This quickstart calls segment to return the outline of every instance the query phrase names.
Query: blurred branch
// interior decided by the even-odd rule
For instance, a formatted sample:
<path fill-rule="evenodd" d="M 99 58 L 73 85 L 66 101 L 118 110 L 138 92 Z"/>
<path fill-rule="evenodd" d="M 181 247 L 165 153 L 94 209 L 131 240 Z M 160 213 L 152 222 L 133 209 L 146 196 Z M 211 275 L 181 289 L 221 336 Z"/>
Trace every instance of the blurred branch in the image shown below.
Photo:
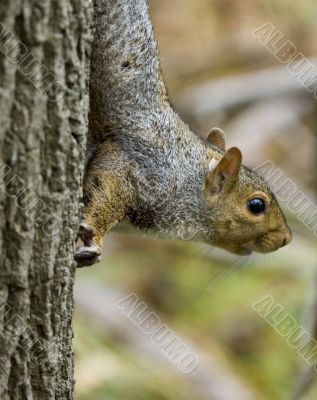
<path fill-rule="evenodd" d="M 299 93 L 307 91 L 298 80 L 287 71 L 286 66 L 282 66 L 274 67 L 263 70 L 216 79 L 212 81 L 201 83 L 187 87 L 179 93 L 177 97 L 181 110 L 190 115 L 201 115 L 220 112 L 225 109 L 227 110 L 256 101 L 265 100 L 279 95 Z M 310 60 L 313 64 L 317 62 L 317 58 L 313 58 Z"/>
<path fill-rule="evenodd" d="M 211 359 L 208 355 L 208 361 L 202 351 L 197 350 L 197 346 L 191 342 L 186 338 L 186 342 L 195 352 L 199 356 L 200 364 L 196 370 L 189 374 L 184 375 L 174 364 L 169 361 L 160 349 L 153 344 L 147 339 L 145 334 L 123 313 L 117 308 L 116 303 L 127 295 L 126 294 L 112 288 L 102 286 L 96 282 L 77 282 L 77 286 L 75 289 L 75 296 L 76 308 L 81 312 L 98 321 L 98 324 L 104 325 L 107 330 L 116 335 L 116 338 L 123 343 L 127 344 L 136 352 L 140 354 L 150 356 L 152 365 L 162 364 L 165 368 L 168 367 L 176 373 L 182 376 L 192 387 L 198 398 L 202 400 L 252 400 L 254 399 L 261 400 L 260 395 L 248 388 L 234 376 L 233 372 L 221 364 L 219 359 Z"/>
<path fill-rule="evenodd" d="M 306 115 L 310 114 L 314 109 L 314 103 L 306 96 L 296 94 L 292 97 L 286 96 L 277 97 L 270 100 L 262 101 L 248 108 L 240 113 L 225 126 L 225 130 L 233 143 L 239 143 L 239 146 L 247 158 L 247 162 L 251 165 L 255 165 L 259 163 L 259 155 L 258 148 L 264 148 L 265 142 L 272 137 L 276 136 L 276 132 L 295 126 L 299 129 L 306 129 L 303 125 L 299 123 L 300 119 Z"/>

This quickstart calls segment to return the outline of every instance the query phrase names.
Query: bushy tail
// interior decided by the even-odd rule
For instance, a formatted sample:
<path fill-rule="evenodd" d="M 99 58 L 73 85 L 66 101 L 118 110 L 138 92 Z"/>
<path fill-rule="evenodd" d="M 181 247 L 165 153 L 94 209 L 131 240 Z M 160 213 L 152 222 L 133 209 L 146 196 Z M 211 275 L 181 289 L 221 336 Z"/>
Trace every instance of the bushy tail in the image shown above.
<path fill-rule="evenodd" d="M 115 130 L 116 134 L 122 125 L 126 126 L 131 124 L 135 124 L 136 120 L 144 118 L 146 113 L 151 113 L 167 100 L 166 90 L 162 79 L 156 43 L 154 37 L 146 0 L 94 0 L 94 37 L 91 52 L 90 89 L 90 105 L 88 147 L 92 150 L 97 142 L 101 142 Z"/>

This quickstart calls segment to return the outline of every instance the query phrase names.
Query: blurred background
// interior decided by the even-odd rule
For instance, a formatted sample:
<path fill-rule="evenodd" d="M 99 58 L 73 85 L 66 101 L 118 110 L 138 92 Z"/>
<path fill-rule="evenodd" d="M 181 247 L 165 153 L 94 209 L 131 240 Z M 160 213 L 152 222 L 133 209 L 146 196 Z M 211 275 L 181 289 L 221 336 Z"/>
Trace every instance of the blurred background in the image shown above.
<path fill-rule="evenodd" d="M 137 236 L 112 233 L 106 237 L 102 262 L 94 267 L 78 271 L 76 284 L 75 353 L 77 400 L 178 400 L 192 399 L 209 400 L 316 399 L 317 387 L 315 376 L 287 341 L 253 310 L 252 304 L 270 295 L 314 335 L 316 335 L 317 259 L 316 238 L 284 204 L 284 209 L 294 234 L 293 243 L 275 253 L 241 258 L 199 243 L 150 240 Z M 317 56 L 317 9 L 315 0 L 188 0 L 150 0 L 151 15 L 159 45 L 162 68 L 173 106 L 199 135 L 206 136 L 211 127 L 218 126 L 226 131 L 228 144 L 241 147 L 246 165 L 254 167 L 270 159 L 316 204 L 317 195 L 317 154 L 316 137 L 317 133 L 316 100 L 254 36 L 253 32 L 269 21 L 310 60 Z M 131 293 L 137 294 L 199 357 L 200 365 L 194 374 L 183 374 L 117 306 L 116 302 Z"/>

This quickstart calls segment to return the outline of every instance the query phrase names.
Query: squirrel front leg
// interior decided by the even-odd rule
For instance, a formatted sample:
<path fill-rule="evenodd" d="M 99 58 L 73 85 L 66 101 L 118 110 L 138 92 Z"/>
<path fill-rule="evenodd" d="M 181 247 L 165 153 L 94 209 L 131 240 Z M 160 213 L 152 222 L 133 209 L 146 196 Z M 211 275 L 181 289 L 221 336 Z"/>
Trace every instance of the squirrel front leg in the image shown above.
<path fill-rule="evenodd" d="M 82 221 L 79 230 L 78 235 L 85 245 L 77 249 L 74 256 L 78 267 L 90 266 L 100 261 L 104 235 L 117 224 L 124 219 L 132 197 L 124 178 L 112 172 L 93 171 L 86 177 L 84 185 L 85 200 L 85 204 Z"/>

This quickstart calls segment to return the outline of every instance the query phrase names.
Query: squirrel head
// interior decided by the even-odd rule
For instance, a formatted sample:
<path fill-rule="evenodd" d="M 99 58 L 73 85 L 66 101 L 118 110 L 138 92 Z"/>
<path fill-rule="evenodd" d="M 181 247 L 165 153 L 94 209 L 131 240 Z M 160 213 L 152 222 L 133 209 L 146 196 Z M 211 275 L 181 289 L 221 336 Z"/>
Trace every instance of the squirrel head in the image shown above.
<path fill-rule="evenodd" d="M 206 205 L 205 224 L 209 224 L 211 235 L 207 239 L 210 243 L 239 255 L 249 254 L 254 251 L 264 253 L 274 251 L 289 243 L 292 238 L 292 233 L 286 222 L 285 217 L 275 197 L 264 180 L 257 173 L 242 165 L 242 153 L 236 146 L 225 151 L 225 138 L 223 132 L 215 127 L 208 136 L 207 140 L 215 151 L 212 152 L 212 157 L 209 161 L 209 169 L 205 181 L 205 190 L 204 194 Z"/>

